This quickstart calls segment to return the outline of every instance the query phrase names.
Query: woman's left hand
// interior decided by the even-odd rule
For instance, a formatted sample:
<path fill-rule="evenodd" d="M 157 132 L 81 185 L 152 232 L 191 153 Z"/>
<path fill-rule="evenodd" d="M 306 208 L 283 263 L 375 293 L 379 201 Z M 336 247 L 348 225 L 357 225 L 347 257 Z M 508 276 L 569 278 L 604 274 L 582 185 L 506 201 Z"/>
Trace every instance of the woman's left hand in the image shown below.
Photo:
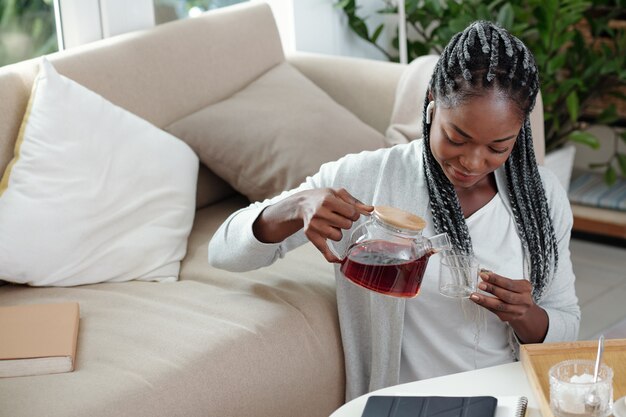
<path fill-rule="evenodd" d="M 543 341 L 547 332 L 548 324 L 548 317 L 546 311 L 534 303 L 532 296 L 532 286 L 530 282 L 522 279 L 516 280 L 504 277 L 492 272 L 483 271 L 480 275 L 482 281 L 478 285 L 479 289 L 494 296 L 476 293 L 470 296 L 471 300 L 492 312 L 501 320 L 510 324 L 513 328 L 521 341 L 525 343 L 537 343 Z"/>
<path fill-rule="evenodd" d="M 471 299 L 476 303 L 486 308 L 498 316 L 502 321 L 509 322 L 523 318 L 524 316 L 534 303 L 531 296 L 532 287 L 529 281 L 525 280 L 515 280 L 507 278 L 491 272 L 481 271 L 480 276 L 482 281 L 478 283 L 478 288 L 483 291 L 494 295 L 493 297 L 482 294 L 475 293 L 471 295 Z"/>

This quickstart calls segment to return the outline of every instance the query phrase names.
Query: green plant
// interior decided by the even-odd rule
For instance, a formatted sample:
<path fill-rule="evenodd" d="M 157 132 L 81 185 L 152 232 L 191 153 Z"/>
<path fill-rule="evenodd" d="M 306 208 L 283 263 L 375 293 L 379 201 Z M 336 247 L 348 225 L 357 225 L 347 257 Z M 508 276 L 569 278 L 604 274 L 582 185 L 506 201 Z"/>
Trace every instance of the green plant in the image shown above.
<path fill-rule="evenodd" d="M 470 22 L 480 19 L 495 21 L 525 42 L 534 53 L 539 70 L 542 87 L 547 151 L 557 149 L 569 141 L 581 143 L 596 149 L 600 146 L 599 139 L 587 130 L 591 123 L 615 127 L 625 122 L 626 114 L 618 114 L 618 106 L 626 107 L 626 27 L 619 25 L 619 19 L 626 19 L 626 0 L 587 1 L 583 0 L 493 0 L 489 2 L 474 0 L 405 0 L 405 6 L 408 30 L 411 35 L 407 43 L 409 60 L 430 53 L 440 53 L 454 34 L 464 29 Z M 382 24 L 371 31 L 366 24 L 367 17 L 360 17 L 356 0 L 342 0 L 335 5 L 344 11 L 351 29 L 360 37 L 374 45 L 393 61 L 397 61 L 398 37 L 393 38 L 390 52 L 378 43 L 384 28 Z M 613 156 L 605 163 L 595 164 L 591 168 L 603 168 L 608 183 L 616 179 L 615 164 L 626 177 L 626 156 L 615 148 Z M 386 0 L 378 12 L 382 14 L 397 13 L 396 3 Z M 626 135 L 616 135 L 626 142 Z"/>
<path fill-rule="evenodd" d="M 57 51 L 58 49 L 52 0 L 0 0 L 0 66 Z"/>

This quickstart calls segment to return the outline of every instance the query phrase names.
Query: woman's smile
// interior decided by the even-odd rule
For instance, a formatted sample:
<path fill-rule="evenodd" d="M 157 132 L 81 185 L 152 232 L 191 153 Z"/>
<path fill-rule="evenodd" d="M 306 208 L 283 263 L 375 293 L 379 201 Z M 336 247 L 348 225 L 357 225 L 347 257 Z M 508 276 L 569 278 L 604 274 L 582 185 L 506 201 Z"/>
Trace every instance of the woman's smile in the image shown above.
<path fill-rule="evenodd" d="M 458 181 L 464 183 L 470 183 L 476 181 L 481 176 L 480 174 L 468 173 L 464 170 L 457 168 L 453 165 L 447 162 L 444 164 L 447 166 L 449 174 Z"/>

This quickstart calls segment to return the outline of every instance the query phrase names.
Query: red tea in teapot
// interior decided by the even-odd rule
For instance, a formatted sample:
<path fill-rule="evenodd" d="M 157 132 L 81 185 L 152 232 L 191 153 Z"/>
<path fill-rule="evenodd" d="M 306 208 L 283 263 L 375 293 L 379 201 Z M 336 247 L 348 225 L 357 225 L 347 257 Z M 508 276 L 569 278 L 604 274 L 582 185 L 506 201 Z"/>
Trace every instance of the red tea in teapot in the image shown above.
<path fill-rule="evenodd" d="M 342 262 L 340 269 L 344 276 L 360 286 L 380 293 L 397 297 L 415 297 L 419 291 L 428 260 L 432 252 L 428 252 L 420 258 L 409 260 L 390 257 L 389 254 L 396 254 L 411 250 L 410 246 L 384 241 L 369 241 L 366 245 L 353 247 L 348 255 Z"/>

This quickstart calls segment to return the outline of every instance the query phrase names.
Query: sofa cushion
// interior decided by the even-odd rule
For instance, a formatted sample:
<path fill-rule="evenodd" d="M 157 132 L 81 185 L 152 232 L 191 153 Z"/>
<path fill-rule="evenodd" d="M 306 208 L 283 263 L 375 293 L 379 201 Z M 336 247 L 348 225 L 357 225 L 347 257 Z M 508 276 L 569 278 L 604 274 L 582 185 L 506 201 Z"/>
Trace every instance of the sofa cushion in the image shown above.
<path fill-rule="evenodd" d="M 0 305 L 70 301 L 79 301 L 81 311 L 76 370 L 66 374 L 0 379 L 0 405 L 14 417 L 45 415 L 49 417 L 162 416 L 194 416 L 326 417 L 343 403 L 345 377 L 335 297 L 333 269 L 310 244 L 296 249 L 272 266 L 242 274 L 229 273 L 207 266 L 207 240 L 232 211 L 247 204 L 241 195 L 210 206 L 197 212 L 190 240 L 189 251 L 181 270 L 181 280 L 173 283 L 128 282 L 96 284 L 71 288 L 36 288 L 14 285 L 0 286 Z M 24 392 L 38 392 L 25 401 Z"/>
<path fill-rule="evenodd" d="M 194 215 L 198 159 L 186 144 L 136 116 L 116 106 L 71 80 L 58 74 L 49 62 L 44 60 L 16 146 L 16 156 L 9 165 L 0 183 L 0 278 L 17 283 L 67 286 L 109 281 L 177 279 L 181 260 L 185 255 L 187 241 Z"/>
<path fill-rule="evenodd" d="M 438 55 L 425 55 L 417 58 L 410 63 L 406 68 L 397 84 L 394 104 L 390 122 L 386 132 L 386 136 L 395 143 L 405 143 L 422 137 L 423 106 L 430 80 L 439 57 Z"/>
<path fill-rule="evenodd" d="M 186 141 L 196 152 L 205 164 L 234 188 L 252 200 L 262 200 L 299 185 L 307 176 L 314 174 L 322 163 L 338 159 L 346 154 L 383 147 L 387 145 L 383 136 L 334 101 L 324 92 L 285 61 L 273 68 L 233 96 L 196 112 L 168 126 L 166 130 Z"/>
<path fill-rule="evenodd" d="M 108 38 L 51 55 L 50 60 L 60 73 L 101 95 L 108 100 L 161 128 L 204 107 L 228 97 L 285 59 L 278 31 L 269 5 L 259 2 L 248 2 L 216 10 L 198 17 L 164 24 L 145 30 Z M 31 61 L 0 67 L 0 175 L 12 156 L 15 141 L 37 69 L 38 61 Z M 199 179 L 199 207 L 233 194 L 230 188 L 223 185 L 215 175 L 205 172 Z"/>
<path fill-rule="evenodd" d="M 235 194 L 236 192 L 229 184 L 215 174 L 203 164 L 201 163 L 199 167 L 197 191 L 196 196 L 196 208 L 199 209 L 206 207 L 209 205 L 222 200 Z"/>

